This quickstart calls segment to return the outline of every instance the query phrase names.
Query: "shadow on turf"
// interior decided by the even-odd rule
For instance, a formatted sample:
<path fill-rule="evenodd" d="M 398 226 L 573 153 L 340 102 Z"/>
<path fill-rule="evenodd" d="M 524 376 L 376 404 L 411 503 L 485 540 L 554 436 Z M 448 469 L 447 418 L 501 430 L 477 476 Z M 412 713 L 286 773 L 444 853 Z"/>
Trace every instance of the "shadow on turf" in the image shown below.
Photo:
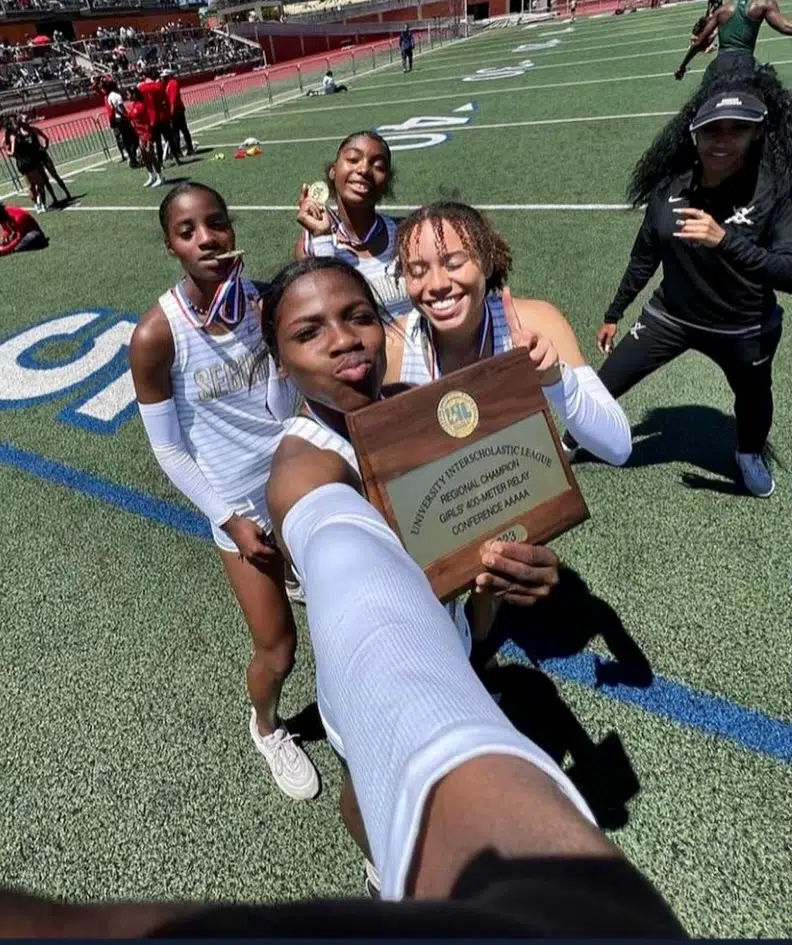
<path fill-rule="evenodd" d="M 476 652 L 475 662 L 489 690 L 501 694 L 501 707 L 517 728 L 535 741 L 560 763 L 569 755 L 573 762 L 569 774 L 588 801 L 601 826 L 607 829 L 619 829 L 628 822 L 627 802 L 639 792 L 640 785 L 618 734 L 612 731 L 598 744 L 594 743 L 560 695 L 551 679 L 539 669 L 512 664 L 499 667 L 487 662 L 507 639 L 512 640 L 535 666 L 547 659 L 568 657 L 583 651 L 594 638 L 601 637 L 614 660 L 596 659 L 596 685 L 627 685 L 645 688 L 654 680 L 651 666 L 640 648 L 630 636 L 615 610 L 605 601 L 591 593 L 576 571 L 562 566 L 559 585 L 548 599 L 528 609 L 503 605 L 489 641 Z"/>
<path fill-rule="evenodd" d="M 534 665 L 546 659 L 570 656 L 583 651 L 596 636 L 603 639 L 614 660 L 597 660 L 597 685 L 649 686 L 653 678 L 652 668 L 638 645 L 633 641 L 615 610 L 602 599 L 593 595 L 577 573 L 562 566 L 559 585 L 548 599 L 528 609 L 504 605 L 486 642 L 475 650 L 473 664 L 490 692 L 498 693 L 501 708 L 519 730 L 538 744 L 560 764 L 568 757 L 573 761 L 568 773 L 589 804 L 602 828 L 613 830 L 626 826 L 628 819 L 627 802 L 639 792 L 640 784 L 617 732 L 608 733 L 599 744 L 595 743 L 560 696 L 553 681 L 539 669 L 520 665 L 495 665 L 492 658 L 508 638 L 514 642 Z M 306 743 L 326 738 L 315 701 L 285 724 Z"/>
<path fill-rule="evenodd" d="M 650 467 L 676 462 L 697 466 L 705 475 L 694 472 L 682 472 L 679 479 L 686 488 L 709 491 L 730 495 L 746 496 L 746 491 L 738 480 L 734 454 L 736 439 L 736 428 L 733 416 L 712 407 L 701 405 L 678 405 L 655 408 L 649 411 L 641 422 L 632 428 L 634 443 L 626 468 Z M 582 452 L 579 462 L 599 462 L 595 458 Z M 770 446 L 768 452 L 777 465 L 783 466 Z"/>
<path fill-rule="evenodd" d="M 591 593 L 584 581 L 574 570 L 562 565 L 559 569 L 559 584 L 548 598 L 527 609 L 506 605 L 502 607 L 488 644 L 493 654 L 507 638 L 512 640 L 534 665 L 549 659 L 567 657 L 583 652 L 594 638 L 601 638 L 613 658 L 609 661 L 598 659 L 596 685 L 627 685 L 646 689 L 653 681 L 653 673 L 647 658 L 629 634 L 617 612 L 604 600 Z"/>
<path fill-rule="evenodd" d="M 640 784 L 618 734 L 610 731 L 598 745 L 592 740 L 574 714 L 560 696 L 554 683 L 542 671 L 514 664 L 489 668 L 482 677 L 490 692 L 499 693 L 499 705 L 515 727 L 541 747 L 561 765 L 568 756 L 573 764 L 566 771 L 588 803 L 599 825 L 605 830 L 616 830 L 625 827 L 629 819 L 627 804 L 640 791 Z"/>

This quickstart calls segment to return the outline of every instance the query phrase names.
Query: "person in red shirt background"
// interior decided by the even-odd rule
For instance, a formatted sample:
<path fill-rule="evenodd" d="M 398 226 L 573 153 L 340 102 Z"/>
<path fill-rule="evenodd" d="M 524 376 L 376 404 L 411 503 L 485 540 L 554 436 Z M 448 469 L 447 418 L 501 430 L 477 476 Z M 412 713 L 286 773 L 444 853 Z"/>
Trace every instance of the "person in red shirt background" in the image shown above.
<path fill-rule="evenodd" d="M 19 207 L 5 205 L 0 202 L 0 256 L 10 255 L 15 252 L 44 248 L 48 245 L 48 241 L 38 223 L 31 214 Z"/>
<path fill-rule="evenodd" d="M 194 153 L 192 138 L 186 120 L 186 112 L 181 93 L 181 88 L 178 78 L 172 70 L 168 69 L 162 72 L 162 77 L 165 81 L 165 89 L 170 107 L 172 136 L 177 148 L 177 154 L 180 154 L 181 144 L 180 136 L 184 137 L 186 152 L 189 156 Z"/>
<path fill-rule="evenodd" d="M 162 143 L 163 137 L 170 149 L 171 155 L 177 164 L 179 164 L 178 151 L 171 128 L 171 113 L 170 106 L 165 89 L 165 84 L 160 77 L 157 68 L 151 67 L 145 73 L 146 77 L 137 87 L 142 95 L 152 130 L 152 136 L 158 162 L 161 167 L 163 160 L 163 148 Z"/>
<path fill-rule="evenodd" d="M 104 96 L 104 106 L 110 127 L 114 134 L 123 161 L 128 158 L 130 168 L 138 168 L 137 157 L 138 142 L 127 115 L 122 95 L 115 80 L 110 79 L 103 81 L 101 91 Z"/>
<path fill-rule="evenodd" d="M 143 94 L 139 88 L 134 87 L 128 90 L 129 99 L 125 109 L 132 127 L 138 139 L 141 159 L 148 172 L 148 178 L 144 186 L 160 186 L 165 182 L 161 175 L 162 165 L 155 148 L 153 136 L 154 132 L 149 110 L 145 102 Z"/>

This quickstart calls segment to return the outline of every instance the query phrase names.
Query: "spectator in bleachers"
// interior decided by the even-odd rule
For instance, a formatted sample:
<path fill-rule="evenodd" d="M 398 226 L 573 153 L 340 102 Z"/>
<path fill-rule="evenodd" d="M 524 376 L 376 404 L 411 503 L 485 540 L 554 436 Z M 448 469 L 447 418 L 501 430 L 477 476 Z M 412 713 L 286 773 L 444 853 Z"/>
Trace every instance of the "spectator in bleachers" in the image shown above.
<path fill-rule="evenodd" d="M 180 85 L 178 77 L 172 69 L 163 70 L 162 76 L 165 80 L 165 89 L 171 112 L 171 126 L 172 136 L 177 149 L 177 153 L 180 153 L 181 145 L 181 138 L 183 136 L 187 154 L 191 156 L 194 152 L 193 142 L 186 120 L 186 109 L 182 98 Z"/>

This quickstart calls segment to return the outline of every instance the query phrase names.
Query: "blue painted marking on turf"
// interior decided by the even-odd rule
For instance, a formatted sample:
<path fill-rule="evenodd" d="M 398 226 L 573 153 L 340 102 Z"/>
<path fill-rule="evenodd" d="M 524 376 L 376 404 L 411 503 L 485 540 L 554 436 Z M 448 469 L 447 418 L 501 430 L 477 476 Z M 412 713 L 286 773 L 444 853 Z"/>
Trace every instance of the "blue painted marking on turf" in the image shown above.
<path fill-rule="evenodd" d="M 86 323 L 74 331 L 48 334 L 31 343 L 15 357 L 19 366 L 43 374 L 90 358 L 98 337 L 117 324 L 126 323 L 133 328 L 139 317 L 133 313 L 122 313 L 106 307 L 62 312 L 1 338 L 0 347 L 23 335 L 31 334 L 54 322 L 74 316 L 85 316 Z M 109 420 L 105 421 L 79 412 L 81 407 L 129 370 L 128 345 L 124 343 L 108 362 L 98 362 L 94 370 L 49 393 L 41 394 L 32 391 L 29 397 L 18 399 L 0 399 L 0 411 L 25 408 L 68 398 L 67 404 L 57 415 L 58 420 L 68 425 L 106 436 L 114 434 L 135 416 L 137 411 L 134 401 L 119 411 Z M 59 342 L 71 343 L 74 347 L 70 354 L 62 358 L 49 360 L 42 357 L 51 345 Z"/>
<path fill-rule="evenodd" d="M 608 698 L 643 709 L 657 716 L 733 742 L 751 751 L 788 763 L 792 762 L 792 724 L 657 675 L 648 687 L 603 683 L 598 668 L 605 660 L 588 651 L 568 658 L 554 658 L 540 663 L 541 668 L 554 676 L 592 688 Z M 203 516 L 183 506 L 153 497 L 133 488 L 122 486 L 67 465 L 6 444 L 0 444 L 0 463 L 99 500 L 190 537 L 211 540 L 211 529 Z M 510 640 L 501 650 L 506 657 L 525 663 L 525 653 Z"/>
<path fill-rule="evenodd" d="M 742 706 L 723 698 L 697 690 L 656 674 L 648 688 L 599 682 L 598 666 L 609 661 L 590 652 L 585 652 L 566 658 L 554 658 L 539 662 L 540 668 L 554 676 L 595 689 L 603 695 L 616 701 L 641 708 L 653 714 L 733 742 L 756 753 L 769 756 L 788 763 L 792 762 L 792 724 L 772 717 L 760 711 Z M 513 641 L 507 641 L 501 652 L 507 657 L 526 663 L 525 653 Z"/>
<path fill-rule="evenodd" d="M 47 459 L 37 454 L 16 448 L 7 444 L 0 444 L 0 463 L 68 488 L 87 496 L 97 499 L 158 524 L 164 525 L 187 536 L 207 539 L 211 538 L 210 526 L 203 516 L 175 503 L 153 497 L 130 487 L 122 486 L 59 462 Z"/>

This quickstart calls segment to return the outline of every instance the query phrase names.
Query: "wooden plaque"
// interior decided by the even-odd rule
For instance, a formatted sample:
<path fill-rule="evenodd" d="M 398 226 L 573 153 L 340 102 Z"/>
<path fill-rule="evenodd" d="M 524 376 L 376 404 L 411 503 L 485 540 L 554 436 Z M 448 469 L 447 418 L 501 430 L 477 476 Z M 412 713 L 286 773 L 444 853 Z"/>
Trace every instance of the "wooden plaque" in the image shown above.
<path fill-rule="evenodd" d="M 527 351 L 520 349 L 479 362 L 436 381 L 371 405 L 347 417 L 349 431 L 357 455 L 367 496 L 400 537 L 407 551 L 424 570 L 438 598 L 448 600 L 467 588 L 484 569 L 480 562 L 481 546 L 487 539 L 544 543 L 588 518 L 589 512 L 565 455 L 538 378 Z"/>

